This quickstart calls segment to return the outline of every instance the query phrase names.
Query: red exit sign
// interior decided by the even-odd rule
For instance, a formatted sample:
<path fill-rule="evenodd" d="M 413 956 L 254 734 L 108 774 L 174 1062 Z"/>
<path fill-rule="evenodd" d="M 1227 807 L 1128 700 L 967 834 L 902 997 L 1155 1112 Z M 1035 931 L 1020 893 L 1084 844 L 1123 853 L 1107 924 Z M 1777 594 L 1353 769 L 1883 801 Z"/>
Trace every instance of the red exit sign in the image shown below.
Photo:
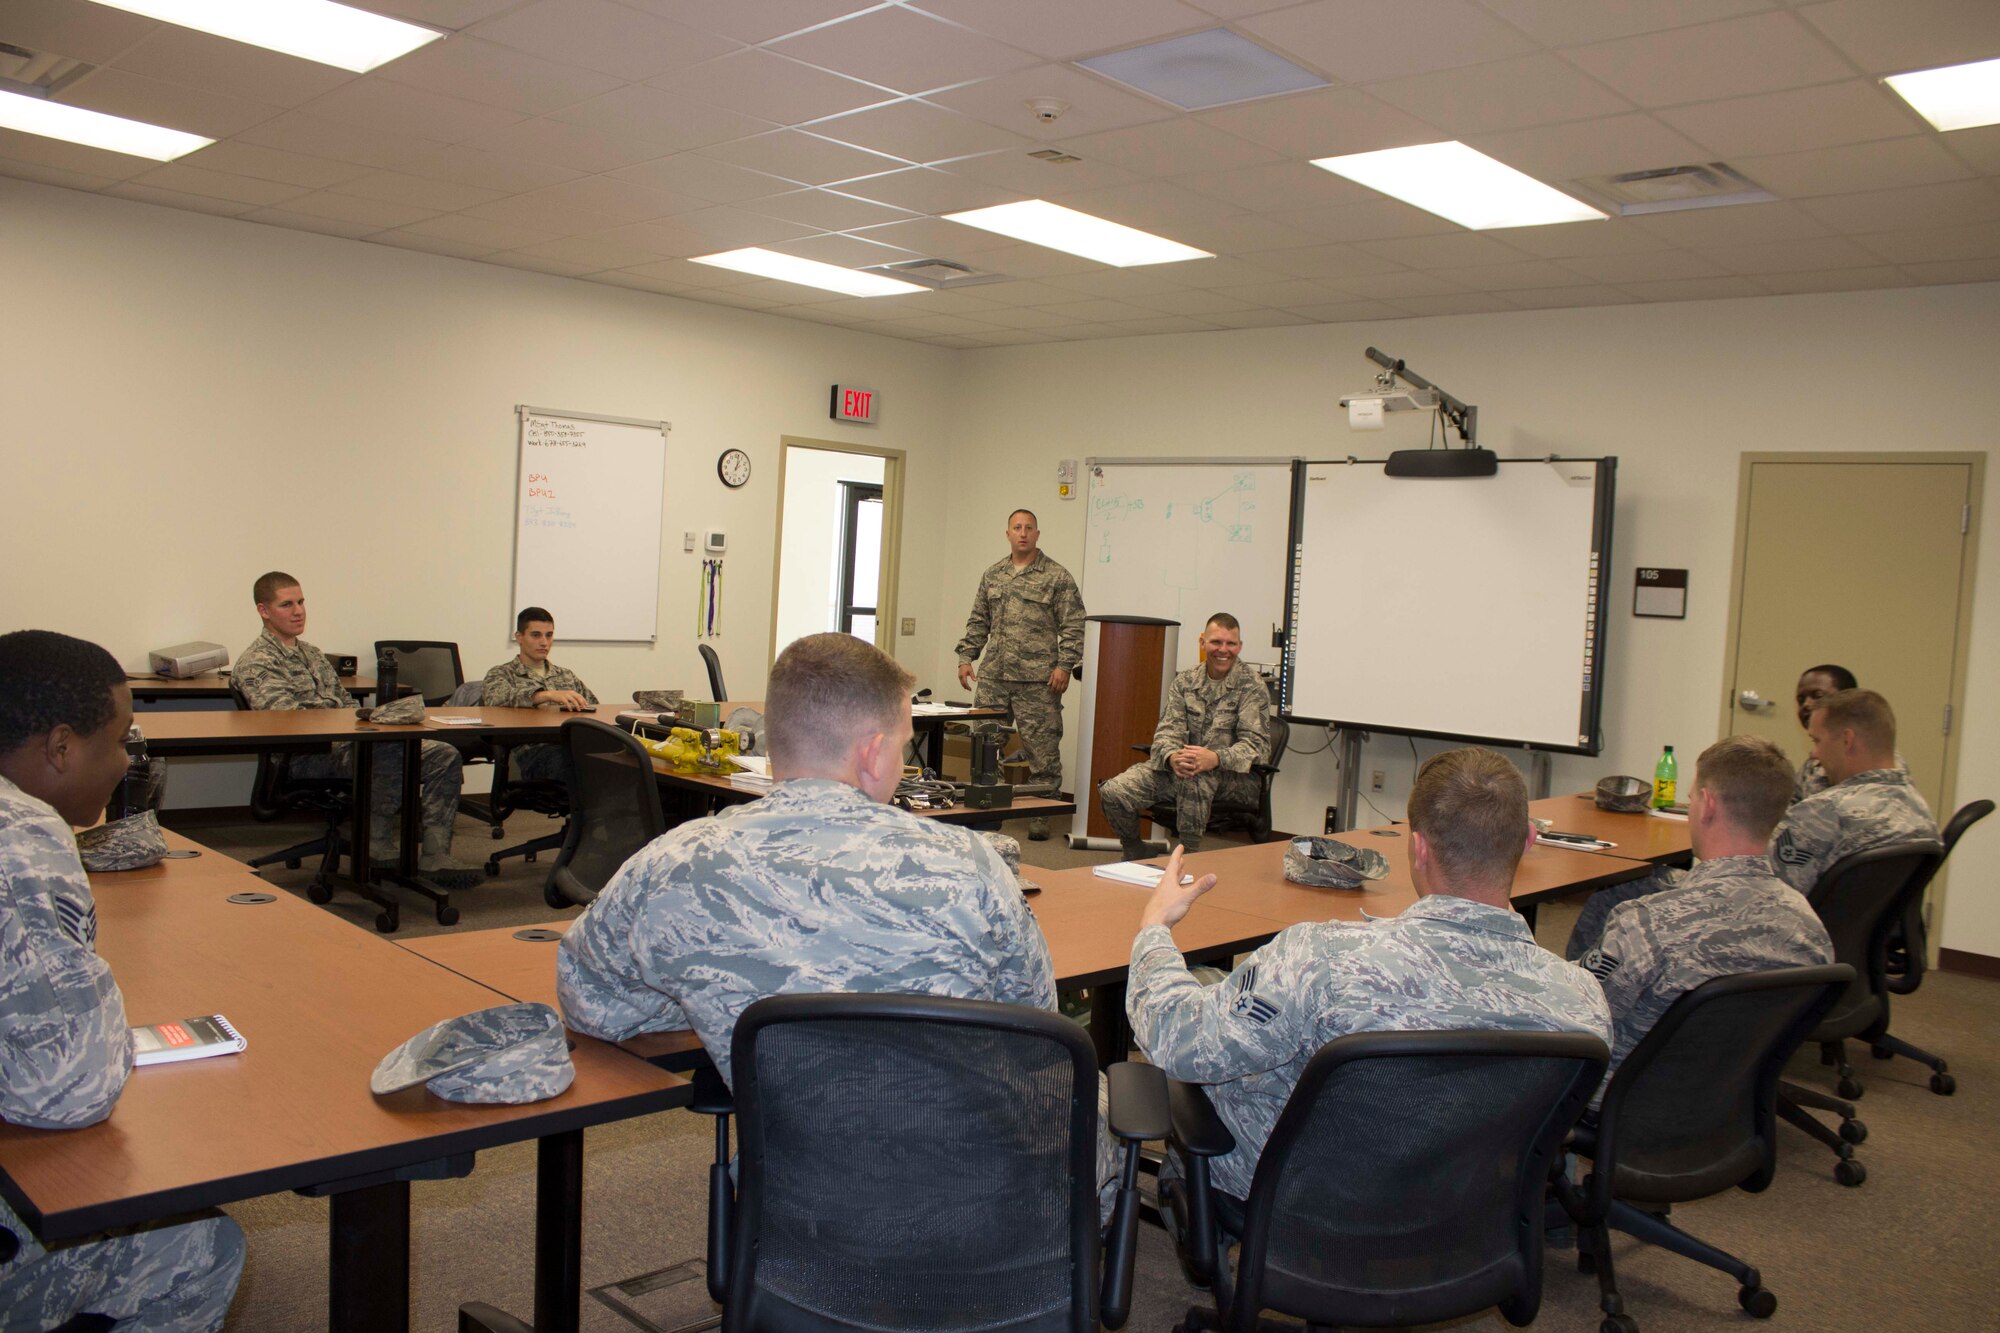
<path fill-rule="evenodd" d="M 879 416 L 879 396 L 875 390 L 851 386 L 833 385 L 831 391 L 830 417 L 835 420 L 871 424 L 877 423 Z"/>

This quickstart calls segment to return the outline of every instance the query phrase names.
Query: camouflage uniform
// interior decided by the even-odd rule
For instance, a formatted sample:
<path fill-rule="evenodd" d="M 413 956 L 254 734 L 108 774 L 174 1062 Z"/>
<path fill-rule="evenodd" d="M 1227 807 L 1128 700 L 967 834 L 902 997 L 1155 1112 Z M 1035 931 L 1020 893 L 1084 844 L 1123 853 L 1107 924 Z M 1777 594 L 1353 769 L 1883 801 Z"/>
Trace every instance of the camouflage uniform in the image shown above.
<path fill-rule="evenodd" d="M 977 706 L 1011 708 L 1015 727 L 1028 756 L 1032 781 L 1059 789 L 1062 777 L 1060 747 L 1063 730 L 1061 697 L 1048 688 L 1048 677 L 1059 667 L 1074 677 L 1082 658 L 1085 611 L 1077 584 L 1068 571 L 1041 552 L 1027 566 L 1015 567 L 1010 556 L 991 565 L 982 575 L 964 634 L 955 651 L 961 666 L 979 662 L 974 702 Z"/>
<path fill-rule="evenodd" d="M 1820 762 L 1815 758 L 1809 755 L 1801 764 L 1795 784 L 1793 798 L 1794 803 L 1825 790 L 1833 785 Z M 1907 763 L 1899 752 L 1895 754 L 1894 766 L 1897 771 L 1907 773 Z"/>
<path fill-rule="evenodd" d="M 558 707 L 552 703 L 535 704 L 533 696 L 540 691 L 575 691 L 593 705 L 600 701 L 575 672 L 545 660 L 539 673 L 517 656 L 488 670 L 483 681 L 482 705 L 494 707 Z M 515 779 L 530 781 L 565 781 L 567 769 L 564 746 L 557 744 L 538 744 L 515 747 L 510 751 L 510 773 Z"/>
<path fill-rule="evenodd" d="M 1103 783 L 1099 790 L 1105 816 L 1129 853 L 1138 850 L 1140 819 L 1157 800 L 1173 799 L 1176 805 L 1175 835 L 1190 853 L 1198 849 L 1215 800 L 1255 801 L 1261 793 L 1260 781 L 1249 769 L 1269 757 L 1267 722 L 1270 699 L 1266 686 L 1255 672 L 1237 661 L 1220 681 L 1210 678 L 1203 663 L 1175 675 L 1153 738 L 1150 757 Z M 1172 755 L 1186 745 L 1212 749 L 1220 759 L 1219 768 L 1187 778 L 1177 776 L 1169 766 Z"/>
<path fill-rule="evenodd" d="M 1860 851 L 1902 842 L 1939 839 L 1939 832 L 1929 808 L 1904 771 L 1880 769 L 1859 773 L 1792 806 L 1774 833 L 1769 855 L 1778 876 L 1808 897 L 1826 870 L 1839 860 Z"/>
<path fill-rule="evenodd" d="M 132 1066 L 132 1044 L 121 995 L 106 963 L 95 952 L 95 904 L 69 828 L 53 809 L 0 776 L 0 1115 L 15 1126 L 56 1129 L 90 1125 L 108 1116 Z M 4 1201 L 0 1201 L 0 1224 L 21 1242 L 17 1255 L 0 1267 L 0 1330 L 38 1330 L 54 1328 L 80 1313 L 107 1314 L 133 1329 L 212 1330 L 221 1327 L 245 1257 L 241 1230 L 222 1216 L 123 1232 L 46 1249 Z"/>
<path fill-rule="evenodd" d="M 1703 862 L 1671 890 L 1623 905 L 1609 915 L 1600 942 L 1582 961 L 1602 985 L 1614 1020 L 1614 1043 L 1605 1081 L 1680 995 L 1716 977 L 1790 967 L 1833 962 L 1832 943 L 1821 921 L 1803 897 L 1773 875 L 1766 856 L 1724 856 Z"/>
<path fill-rule="evenodd" d="M 355 706 L 324 653 L 301 638 L 288 649 L 267 629 L 239 656 L 231 676 L 254 710 L 351 709 Z M 423 741 L 420 746 L 423 858 L 425 864 L 441 862 L 449 852 L 462 779 L 460 751 L 438 741 Z M 384 860 L 393 854 L 402 795 L 403 754 L 399 745 L 375 745 L 369 828 L 371 855 Z M 354 745 L 338 744 L 329 755 L 292 755 L 286 770 L 296 778 L 351 777 L 355 767 Z"/>
<path fill-rule="evenodd" d="M 1541 950 L 1518 913 L 1448 895 L 1423 897 L 1393 920 L 1363 923 L 1310 923 L 1291 926 L 1242 962 L 1222 984 L 1205 988 L 1191 976 L 1166 927 L 1141 929 L 1132 950 L 1128 1012 L 1139 1045 L 1170 1077 L 1205 1085 L 1215 1108 L 1236 1139 L 1237 1149 L 1213 1162 L 1213 1183 L 1236 1198 L 1248 1198 L 1258 1157 L 1305 1066 L 1326 1042 L 1353 1032 L 1499 1029 L 1584 1032 L 1609 1042 L 1611 1025 L 1603 993 L 1588 973 Z"/>

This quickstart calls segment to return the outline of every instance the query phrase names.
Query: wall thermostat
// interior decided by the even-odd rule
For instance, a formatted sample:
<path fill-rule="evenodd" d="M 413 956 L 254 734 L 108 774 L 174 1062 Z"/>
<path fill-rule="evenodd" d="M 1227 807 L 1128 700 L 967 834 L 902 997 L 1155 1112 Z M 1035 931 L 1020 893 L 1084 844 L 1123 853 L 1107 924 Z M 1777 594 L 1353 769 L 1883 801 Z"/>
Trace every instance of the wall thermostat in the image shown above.
<path fill-rule="evenodd" d="M 724 553 L 726 548 L 726 534 L 721 531 L 709 531 L 704 534 L 704 547 L 706 551 L 712 554 Z"/>

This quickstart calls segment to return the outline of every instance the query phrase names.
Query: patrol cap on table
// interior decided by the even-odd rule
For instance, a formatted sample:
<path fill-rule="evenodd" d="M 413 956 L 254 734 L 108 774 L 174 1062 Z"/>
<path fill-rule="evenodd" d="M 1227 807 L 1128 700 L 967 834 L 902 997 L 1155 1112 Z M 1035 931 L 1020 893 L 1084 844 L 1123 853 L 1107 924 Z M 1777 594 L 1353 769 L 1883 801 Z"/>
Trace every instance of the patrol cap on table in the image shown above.
<path fill-rule="evenodd" d="M 685 690 L 673 689 L 671 690 L 639 690 L 634 692 L 633 697 L 636 704 L 645 709 L 663 712 L 672 712 L 677 711 L 685 695 Z"/>
<path fill-rule="evenodd" d="M 1384 878 L 1389 872 L 1389 863 L 1381 853 L 1330 838 L 1308 836 L 1291 839 L 1284 856 L 1284 873 L 1287 880 L 1305 885 L 1328 887 L 1358 887 L 1366 881 Z"/>
<path fill-rule="evenodd" d="M 1637 777 L 1620 775 L 1599 780 L 1595 790 L 1595 803 L 1599 809 L 1612 812 L 1644 813 L 1649 806 L 1653 788 L 1651 783 Z"/>
<path fill-rule="evenodd" d="M 438 1097 L 461 1102 L 525 1104 L 553 1097 L 565 1090 L 575 1078 L 565 1032 L 557 1012 L 546 1004 L 525 1002 L 502 1005 L 451 1018 L 428 1027 L 389 1053 L 377 1066 L 371 1078 L 371 1091 L 380 1096 L 424 1083 Z"/>
<path fill-rule="evenodd" d="M 983 839 L 1000 855 L 1024 892 L 1039 891 L 1040 886 L 1022 875 L 1020 846 L 1018 840 L 1008 835 L 988 831 L 977 834 Z"/>
<path fill-rule="evenodd" d="M 423 697 L 418 694 L 412 694 L 373 708 L 367 720 L 372 723 L 390 725 L 421 723 L 425 717 L 425 706 Z"/>
<path fill-rule="evenodd" d="M 80 860 L 89 872 L 115 872 L 152 866 L 162 860 L 168 849 L 156 814 L 149 810 L 82 831 L 76 835 Z"/>

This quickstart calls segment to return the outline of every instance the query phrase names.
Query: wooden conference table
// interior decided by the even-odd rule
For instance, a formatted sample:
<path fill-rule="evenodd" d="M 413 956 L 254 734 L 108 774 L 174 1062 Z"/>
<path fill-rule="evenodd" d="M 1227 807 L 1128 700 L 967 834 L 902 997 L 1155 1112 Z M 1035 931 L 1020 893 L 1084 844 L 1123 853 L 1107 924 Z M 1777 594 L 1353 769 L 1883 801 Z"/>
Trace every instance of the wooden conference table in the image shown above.
<path fill-rule="evenodd" d="M 135 1069 L 109 1119 L 85 1129 L 54 1132 L 0 1125 L 0 1190 L 45 1241 L 57 1241 L 285 1190 L 331 1196 L 328 1327 L 374 1333 L 408 1327 L 409 1179 L 465 1174 L 477 1150 L 530 1140 L 538 1141 L 535 1327 L 543 1333 L 579 1327 L 583 1129 L 686 1104 L 692 1092 L 684 1080 L 589 1038 L 574 1043 L 575 1082 L 561 1096 L 523 1107 L 446 1102 L 420 1087 L 379 1098 L 369 1092 L 369 1076 L 381 1057 L 428 1024 L 504 1002 L 505 996 L 264 885 L 241 863 L 207 852 L 144 870 L 90 876 L 99 919 L 98 952 L 110 962 L 134 1024 L 221 1012 L 250 1043 L 242 1055 Z M 231 903 L 237 893 L 267 894 L 270 902 Z M 195 850 L 196 844 L 169 832 L 170 847 Z"/>

